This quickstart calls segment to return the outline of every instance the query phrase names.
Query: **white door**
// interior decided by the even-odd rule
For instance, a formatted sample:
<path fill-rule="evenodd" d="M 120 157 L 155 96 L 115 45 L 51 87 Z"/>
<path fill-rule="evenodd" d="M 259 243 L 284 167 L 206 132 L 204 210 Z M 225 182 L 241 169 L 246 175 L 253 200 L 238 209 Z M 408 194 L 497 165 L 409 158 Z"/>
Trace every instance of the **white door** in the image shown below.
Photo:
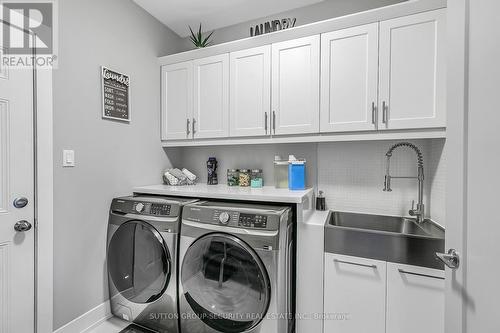
<path fill-rule="evenodd" d="M 193 111 L 193 65 L 190 61 L 177 64 L 162 66 L 162 140 L 166 140 L 187 139 L 192 138 L 192 125 L 191 123 Z"/>
<path fill-rule="evenodd" d="M 217 138 L 229 136 L 229 54 L 225 54 L 199 59 L 193 61 L 194 71 L 194 109 L 193 124 L 194 138 Z"/>
<path fill-rule="evenodd" d="M 450 119 L 449 132 L 447 129 L 447 165 L 453 166 L 448 168 L 447 191 L 447 216 L 446 245 L 447 249 L 454 248 L 459 252 L 461 261 L 458 270 L 447 269 L 446 292 L 446 333 L 467 333 L 500 332 L 500 320 L 498 303 L 500 298 L 500 267 L 497 262 L 500 255 L 499 239 L 500 225 L 497 210 L 499 199 L 500 178 L 497 173 L 500 168 L 500 156 L 499 152 L 500 140 L 500 114 L 498 105 L 500 81 L 500 68 L 497 63 L 500 58 L 500 29 L 498 29 L 498 13 L 500 9 L 500 2 L 495 0 L 475 1 L 457 1 L 449 1 L 452 29 L 449 34 L 455 37 L 449 41 L 454 52 L 448 63 L 450 67 L 449 80 Z"/>
<path fill-rule="evenodd" d="M 444 333 L 444 316 L 445 296 L 444 289 L 445 285 L 444 276 L 444 271 L 435 269 L 392 263 L 387 263 L 387 303 L 386 326 L 386 333 L 419 333 L 423 332 L 430 333 Z"/>
<path fill-rule="evenodd" d="M 446 10 L 442 9 L 380 22 L 380 67 L 379 72 L 380 80 L 379 89 L 380 129 L 400 129 L 446 127 L 446 61 L 445 57 L 446 39 Z"/>
<path fill-rule="evenodd" d="M 375 23 L 327 33 L 321 36 L 321 101 L 320 128 L 321 132 L 334 132 L 368 130 L 376 130 L 376 114 L 378 102 L 378 23 Z"/>
<path fill-rule="evenodd" d="M 0 333 L 20 332 L 27 333 L 34 331 L 34 251 L 34 215 L 33 197 L 34 190 L 33 145 L 33 123 L 32 119 L 33 101 L 32 97 L 33 77 L 31 70 L 10 69 L 3 67 L 0 63 Z M 14 208 L 14 201 L 18 198 L 27 198 L 27 205 L 23 208 Z M 20 230 L 26 231 L 15 231 L 15 226 Z M 17 203 L 22 204 L 22 200 Z"/>
<path fill-rule="evenodd" d="M 272 45 L 272 105 L 273 111 L 272 120 L 273 134 L 279 135 L 284 134 L 303 134 L 319 132 L 319 112 L 320 50 L 320 35 L 282 42 Z"/>
<path fill-rule="evenodd" d="M 386 293 L 386 262 L 362 258 L 326 253 L 325 257 L 324 292 L 324 310 L 326 317 L 324 321 L 324 333 L 359 333 L 363 332 L 378 333 L 385 333 Z"/>
<path fill-rule="evenodd" d="M 230 136 L 261 136 L 270 134 L 270 122 L 269 124 L 271 103 L 270 99 L 271 71 L 271 46 L 264 46 L 256 48 L 230 53 Z"/>

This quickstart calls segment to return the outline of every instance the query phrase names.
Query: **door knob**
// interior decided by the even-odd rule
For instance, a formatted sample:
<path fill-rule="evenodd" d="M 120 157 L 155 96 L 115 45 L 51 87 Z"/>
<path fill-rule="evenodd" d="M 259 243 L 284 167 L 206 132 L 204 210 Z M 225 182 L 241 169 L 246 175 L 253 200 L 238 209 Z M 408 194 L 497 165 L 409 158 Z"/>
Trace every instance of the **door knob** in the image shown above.
<path fill-rule="evenodd" d="M 446 254 L 444 253 L 440 253 L 436 252 L 435 254 L 437 259 L 443 263 L 448 267 L 451 269 L 458 269 L 460 265 L 460 257 L 458 252 L 454 249 L 450 249 Z"/>
<path fill-rule="evenodd" d="M 20 232 L 24 232 L 28 231 L 32 228 L 32 224 L 25 220 L 21 220 L 23 221 L 18 221 L 14 226 L 15 231 Z"/>

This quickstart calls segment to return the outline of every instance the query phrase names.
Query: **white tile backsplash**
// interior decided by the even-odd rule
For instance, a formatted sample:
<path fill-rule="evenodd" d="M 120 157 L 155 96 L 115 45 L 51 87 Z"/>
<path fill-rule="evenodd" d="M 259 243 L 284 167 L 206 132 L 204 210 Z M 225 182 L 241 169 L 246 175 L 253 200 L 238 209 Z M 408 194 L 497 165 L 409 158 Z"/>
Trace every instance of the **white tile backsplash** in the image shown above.
<path fill-rule="evenodd" d="M 221 183 L 226 183 L 226 168 L 263 168 L 266 185 L 273 185 L 273 161 L 275 155 L 287 156 L 291 154 L 307 159 L 307 169 L 308 185 L 325 192 L 328 209 L 395 215 L 408 215 L 412 200 L 417 200 L 417 180 L 394 179 L 392 183 L 393 192 L 383 192 L 386 159 L 385 154 L 391 146 L 400 141 L 368 141 L 364 142 L 311 143 L 289 144 L 175 148 L 165 149 L 175 167 L 186 167 L 199 176 L 204 183 L 206 179 L 206 162 L 209 156 L 215 156 L 219 162 L 219 179 Z M 442 225 L 445 225 L 445 172 L 446 168 L 444 148 L 445 140 L 441 139 L 409 140 L 421 148 L 424 158 L 425 185 L 424 193 L 427 215 Z M 391 175 L 396 176 L 415 176 L 417 172 L 417 157 L 412 150 L 405 148 L 397 148 L 391 160 Z"/>
<path fill-rule="evenodd" d="M 251 145 L 229 146 L 197 147 L 175 148 L 166 148 L 165 150 L 174 166 L 180 168 L 185 167 L 197 175 L 202 182 L 206 182 L 207 178 L 206 162 L 210 156 L 216 157 L 218 161 L 218 171 L 219 183 L 226 184 L 227 169 L 262 169 L 264 174 L 264 185 L 274 185 L 274 156 L 279 155 L 287 159 L 289 154 L 293 154 L 298 158 L 305 158 L 307 171 L 307 184 L 311 187 L 316 185 L 317 173 L 317 145 L 313 143 L 302 143 L 300 144 Z"/>
<path fill-rule="evenodd" d="M 407 215 L 413 200 L 417 201 L 417 180 L 411 179 L 392 179 L 392 192 L 383 192 L 386 163 L 385 153 L 391 146 L 399 141 L 368 141 L 366 142 L 351 142 L 325 143 L 319 144 L 318 153 L 318 190 L 323 190 L 326 195 L 327 205 L 329 209 L 393 215 Z M 444 224 L 444 166 L 443 159 L 437 151 L 442 151 L 444 140 L 412 140 L 420 148 L 424 156 L 424 171 L 426 179 L 424 187 L 424 201 L 426 205 L 427 215 L 432 217 L 434 210 L 440 219 L 439 222 Z M 391 159 L 391 176 L 417 176 L 417 158 L 415 152 L 407 148 L 398 148 Z M 431 199 L 435 195 L 439 200 Z"/>

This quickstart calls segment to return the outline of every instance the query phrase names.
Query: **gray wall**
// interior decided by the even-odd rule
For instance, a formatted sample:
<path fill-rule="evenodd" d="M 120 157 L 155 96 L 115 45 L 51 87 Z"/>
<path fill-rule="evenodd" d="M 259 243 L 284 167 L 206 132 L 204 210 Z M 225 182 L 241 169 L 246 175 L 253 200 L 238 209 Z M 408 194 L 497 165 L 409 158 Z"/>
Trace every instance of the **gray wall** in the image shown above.
<path fill-rule="evenodd" d="M 250 35 L 250 27 L 255 25 L 272 19 L 292 17 L 297 18 L 296 26 L 303 25 L 332 18 L 372 9 L 406 1 L 407 0 L 326 0 L 319 3 L 270 16 L 219 29 L 215 30 L 214 35 L 214 44 L 217 44 L 249 37 Z M 183 50 L 194 49 L 188 38 L 183 38 Z"/>
<path fill-rule="evenodd" d="M 107 216 L 110 201 L 113 197 L 130 194 L 132 187 L 139 184 L 160 183 L 161 170 L 171 164 L 161 148 L 159 137 L 160 77 L 156 56 L 177 52 L 179 45 L 179 38 L 144 11 L 129 0 L 65 0 L 59 2 L 60 32 L 59 69 L 54 71 L 54 220 L 54 329 L 58 328 L 100 304 L 108 298 L 105 259 Z M 100 68 L 102 64 L 131 75 L 131 94 L 132 122 L 128 124 L 101 119 L 101 101 Z M 76 153 L 76 168 L 62 168 L 62 149 L 74 149 Z"/>

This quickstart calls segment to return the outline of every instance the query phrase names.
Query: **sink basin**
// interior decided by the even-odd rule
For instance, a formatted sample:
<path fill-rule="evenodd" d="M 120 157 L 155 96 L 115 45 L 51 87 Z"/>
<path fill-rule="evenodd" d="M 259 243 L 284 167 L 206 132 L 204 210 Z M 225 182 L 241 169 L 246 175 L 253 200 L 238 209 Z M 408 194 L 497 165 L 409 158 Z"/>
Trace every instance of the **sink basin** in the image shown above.
<path fill-rule="evenodd" d="M 414 219 L 409 218 L 355 213 L 337 212 L 332 211 L 329 215 L 325 227 L 325 251 L 334 253 L 361 257 L 432 268 L 443 269 L 443 264 L 435 259 L 434 252 L 444 252 L 444 239 L 445 233 L 443 229 L 429 219 L 419 223 Z"/>
<path fill-rule="evenodd" d="M 395 233 L 411 236 L 433 237 L 444 238 L 444 231 L 428 219 L 419 224 L 416 220 L 402 217 L 385 216 L 365 214 L 338 212 L 331 212 L 328 222 L 331 226 L 351 228 L 367 231 Z"/>

